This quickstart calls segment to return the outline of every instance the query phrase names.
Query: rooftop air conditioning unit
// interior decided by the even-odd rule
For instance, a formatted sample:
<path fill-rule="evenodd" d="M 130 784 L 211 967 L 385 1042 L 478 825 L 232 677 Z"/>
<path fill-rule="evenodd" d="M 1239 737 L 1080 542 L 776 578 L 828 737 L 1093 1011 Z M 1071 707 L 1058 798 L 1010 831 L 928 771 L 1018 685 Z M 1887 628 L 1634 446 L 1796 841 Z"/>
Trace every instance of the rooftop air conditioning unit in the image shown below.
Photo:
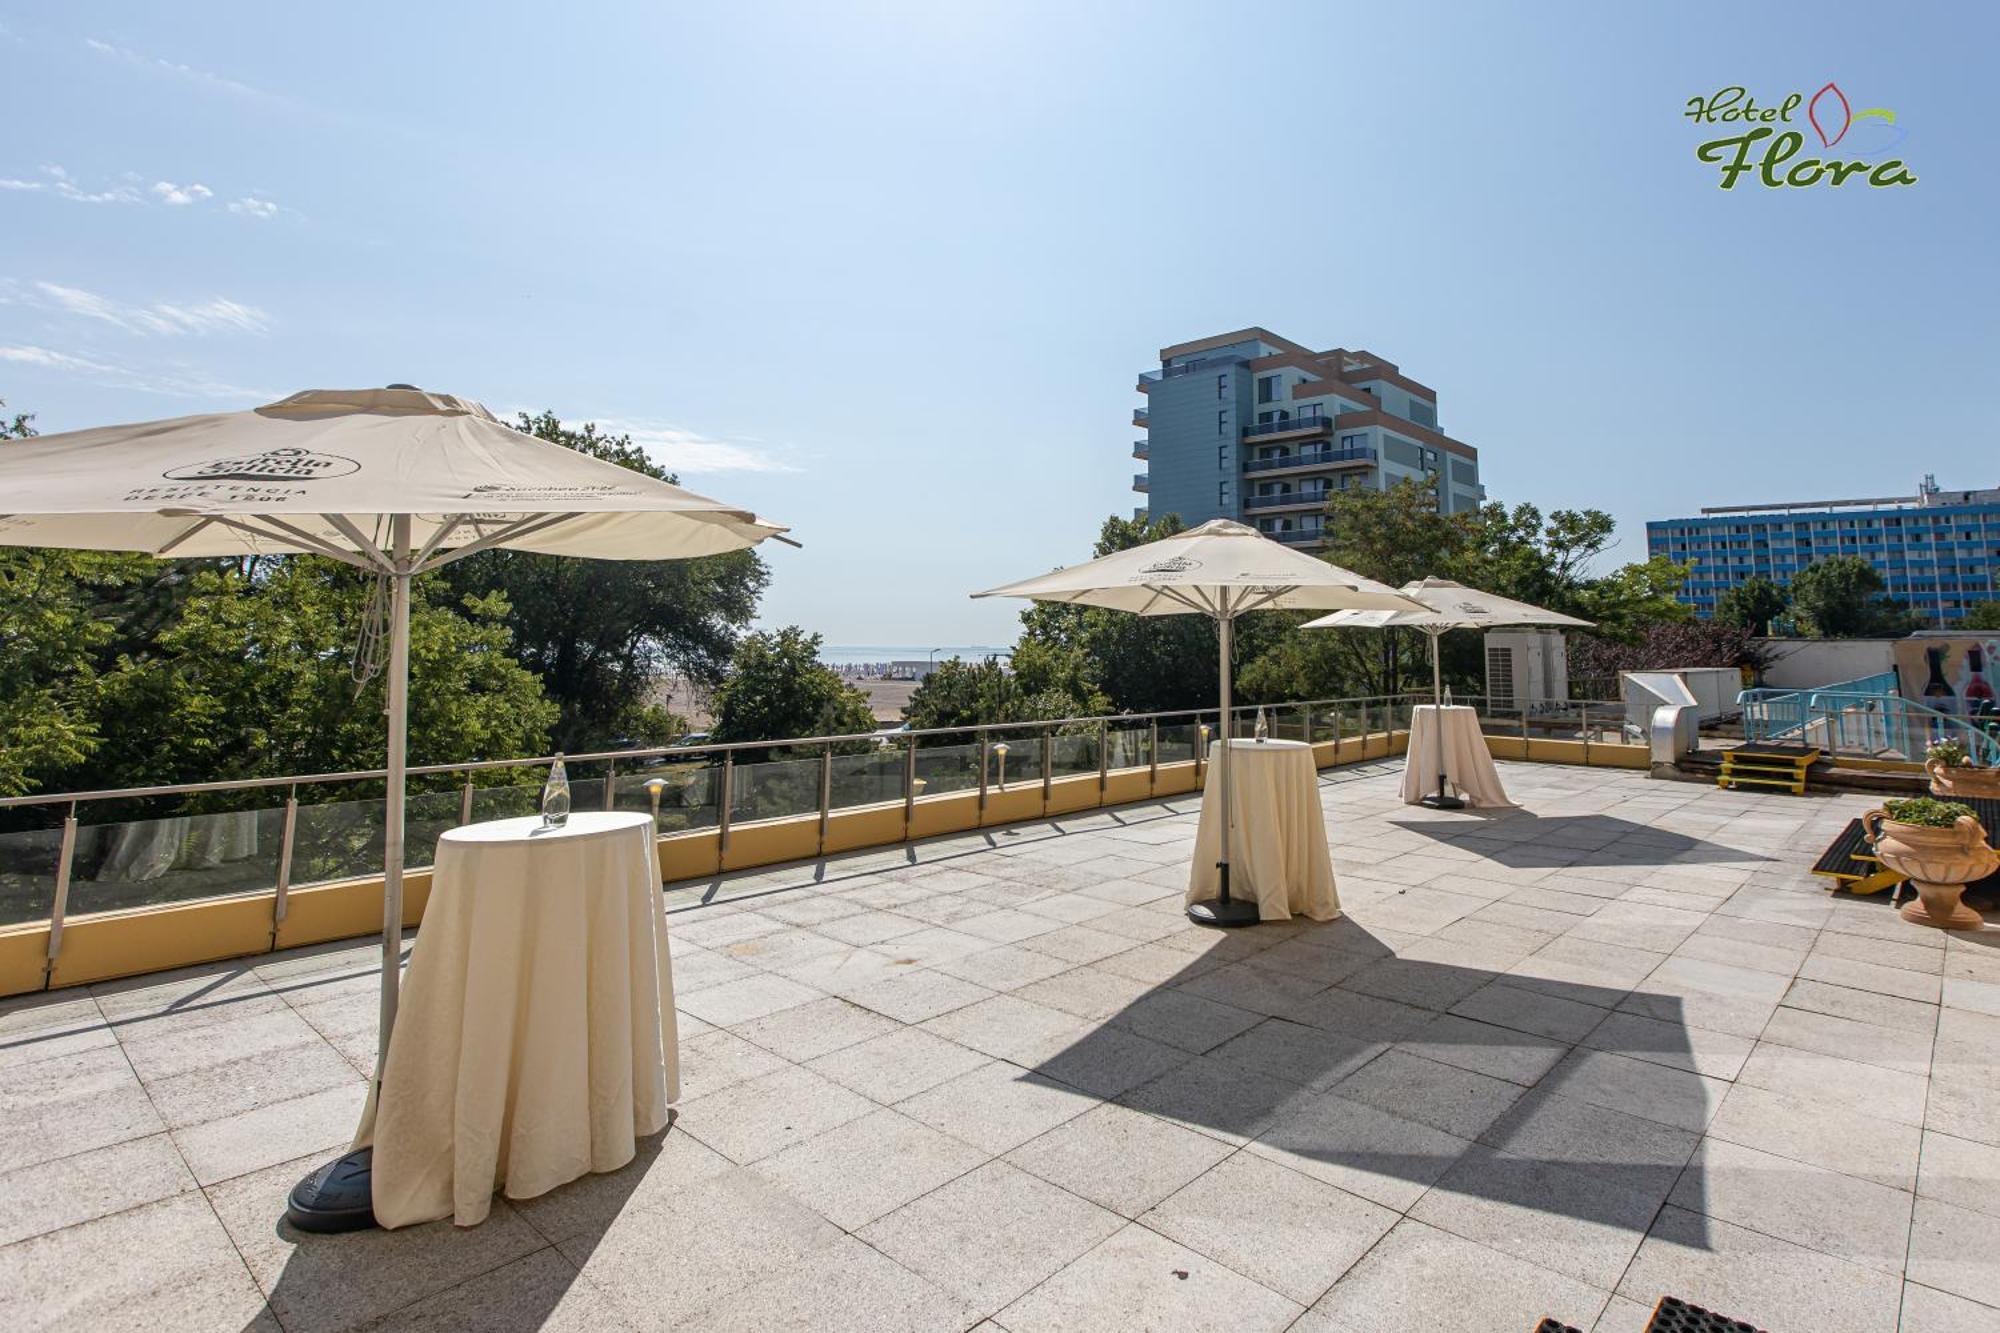
<path fill-rule="evenodd" d="M 1511 712 L 1545 713 L 1563 706 L 1568 698 L 1568 686 L 1565 643 L 1561 632 L 1549 629 L 1489 630 L 1485 635 L 1486 669 L 1486 694 L 1489 708 Z"/>

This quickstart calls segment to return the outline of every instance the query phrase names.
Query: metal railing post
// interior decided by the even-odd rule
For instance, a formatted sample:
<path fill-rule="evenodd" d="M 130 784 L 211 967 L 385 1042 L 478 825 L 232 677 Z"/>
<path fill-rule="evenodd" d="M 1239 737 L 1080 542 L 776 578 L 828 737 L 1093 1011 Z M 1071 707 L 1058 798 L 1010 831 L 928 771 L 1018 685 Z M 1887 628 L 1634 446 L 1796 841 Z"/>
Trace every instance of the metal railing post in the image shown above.
<path fill-rule="evenodd" d="M 1042 794 L 1044 813 L 1052 797 L 1053 731 L 1052 724 L 1045 727 L 1041 737 L 1042 779 Z"/>
<path fill-rule="evenodd" d="M 979 735 L 979 773 L 977 803 L 977 810 L 983 818 L 987 806 L 988 790 L 988 773 L 991 755 L 991 743 L 989 734 L 983 731 Z"/>
<path fill-rule="evenodd" d="M 718 860 L 727 855 L 733 803 L 733 787 L 734 751 L 725 751 L 721 774 L 718 804 Z"/>
<path fill-rule="evenodd" d="M 1098 728 L 1098 747 L 1099 751 L 1098 776 L 1099 803 L 1102 805 L 1108 790 L 1109 748 L 1109 738 L 1108 721 L 1100 720 Z"/>
<path fill-rule="evenodd" d="M 1364 758 L 1366 757 L 1368 740 L 1370 735 L 1370 724 L 1368 699 L 1364 697 L 1359 701 L 1360 707 L 1360 724 L 1359 737 L 1362 745 Z"/>
<path fill-rule="evenodd" d="M 1581 708 L 1583 759 L 1584 765 L 1588 768 L 1590 761 L 1590 750 L 1591 738 L 1588 701 L 1584 701 Z"/>
<path fill-rule="evenodd" d="M 468 772 L 461 793 L 459 817 L 459 824 L 463 826 L 472 822 L 474 791 L 471 772 Z"/>
<path fill-rule="evenodd" d="M 917 739 L 911 736 L 905 758 L 904 791 L 904 835 L 905 841 L 911 836 L 915 796 Z"/>
<path fill-rule="evenodd" d="M 64 820 L 57 864 L 44 975 L 44 989 L 51 983 L 60 947 L 66 913 L 72 874 L 74 848 L 77 826 L 76 805 L 73 801 Z"/>
<path fill-rule="evenodd" d="M 617 772 L 615 759 L 608 761 L 605 779 L 605 789 L 603 803 L 603 810 L 608 811 L 615 809 L 615 788 Z"/>
<path fill-rule="evenodd" d="M 292 869 L 296 820 L 298 806 L 295 786 L 290 790 L 285 804 L 280 851 L 274 899 L 273 920 L 274 948 L 278 929 L 285 921 L 288 911 L 288 898 Z"/>
<path fill-rule="evenodd" d="M 1333 730 L 1334 762 L 1337 766 L 1340 762 L 1340 752 L 1344 722 L 1342 710 L 1335 708 L 1333 712 Z"/>
<path fill-rule="evenodd" d="M 825 855 L 830 816 L 833 747 L 830 742 L 822 750 L 820 770 L 818 822 L 818 853 L 821 857 Z"/>
<path fill-rule="evenodd" d="M 1159 729 L 1157 716 L 1149 720 L 1148 750 L 1149 760 L 1149 795 L 1154 794 L 1157 788 L 1159 761 Z"/>

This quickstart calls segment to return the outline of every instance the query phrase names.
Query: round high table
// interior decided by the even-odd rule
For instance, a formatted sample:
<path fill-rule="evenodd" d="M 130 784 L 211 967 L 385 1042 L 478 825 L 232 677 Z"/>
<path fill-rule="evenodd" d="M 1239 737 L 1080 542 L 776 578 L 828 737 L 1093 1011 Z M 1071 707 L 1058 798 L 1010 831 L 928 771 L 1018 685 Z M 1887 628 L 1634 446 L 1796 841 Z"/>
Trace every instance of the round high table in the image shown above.
<path fill-rule="evenodd" d="M 1340 916 L 1312 749 L 1305 742 L 1233 739 L 1229 742 L 1231 775 L 1230 850 L 1232 897 L 1256 901 L 1260 921 L 1285 920 L 1296 914 L 1320 921 Z M 1221 800 L 1213 757 L 1207 767 L 1201 814 L 1186 900 L 1189 905 L 1216 898 L 1219 886 Z"/>
<path fill-rule="evenodd" d="M 539 816 L 463 826 L 444 833 L 438 842 L 431 892 L 410 962 L 378 1096 L 367 1105 L 354 1146 L 373 1144 L 372 1199 L 378 1225 L 393 1228 L 450 1216 L 462 1227 L 485 1220 L 495 1191 L 526 1199 L 589 1173 L 615 1170 L 634 1159 L 637 1138 L 661 1131 L 679 1094 L 676 1026 L 669 950 L 651 817 L 637 812 L 574 813 L 562 828 L 544 828 Z"/>
<path fill-rule="evenodd" d="M 1461 705 L 1444 706 L 1422 705 L 1413 708 L 1401 794 L 1405 804 L 1418 804 L 1439 791 L 1439 755 L 1442 750 L 1444 776 L 1467 805 L 1477 808 L 1507 807 L 1511 805 L 1496 770 L 1474 708 Z"/>

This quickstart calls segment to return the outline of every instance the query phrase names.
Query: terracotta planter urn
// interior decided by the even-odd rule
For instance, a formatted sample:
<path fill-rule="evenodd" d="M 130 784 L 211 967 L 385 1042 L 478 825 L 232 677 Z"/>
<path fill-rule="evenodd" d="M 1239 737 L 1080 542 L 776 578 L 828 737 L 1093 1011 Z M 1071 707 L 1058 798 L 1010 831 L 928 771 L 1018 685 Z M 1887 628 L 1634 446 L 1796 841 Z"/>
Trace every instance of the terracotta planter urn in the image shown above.
<path fill-rule="evenodd" d="M 1929 775 L 1931 793 L 1942 798 L 1973 798 L 2000 799 L 2000 769 L 1957 765 L 1947 765 L 1936 759 L 1926 760 L 1925 769 Z"/>
<path fill-rule="evenodd" d="M 1882 864 L 1910 879 L 1919 896 L 1900 910 L 1906 920 L 1945 929 L 1979 929 L 1985 924 L 1980 914 L 1960 901 L 1967 882 L 1984 878 L 2000 867 L 2000 855 L 1988 847 L 1986 831 L 1974 817 L 1960 816 L 1951 827 L 1939 828 L 1894 821 L 1878 808 L 1863 815 L 1863 824 Z"/>

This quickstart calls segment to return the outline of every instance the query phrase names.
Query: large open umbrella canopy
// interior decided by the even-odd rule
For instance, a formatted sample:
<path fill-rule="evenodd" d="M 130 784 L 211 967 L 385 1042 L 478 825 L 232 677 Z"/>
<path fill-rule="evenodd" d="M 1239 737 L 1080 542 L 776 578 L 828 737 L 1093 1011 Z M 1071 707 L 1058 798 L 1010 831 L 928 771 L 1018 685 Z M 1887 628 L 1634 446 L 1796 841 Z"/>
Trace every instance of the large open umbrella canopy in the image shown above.
<path fill-rule="evenodd" d="M 476 402 L 399 385 L 381 389 L 305 391 L 260 408 L 40 436 L 0 448 L 0 545 L 134 551 L 170 558 L 315 553 L 373 572 L 388 584 L 387 727 L 383 965 L 379 1043 L 385 1053 L 396 1012 L 401 941 L 410 587 L 412 578 L 475 552 L 495 547 L 603 559 L 681 559 L 741 549 L 786 531 L 745 511 L 507 427 Z"/>
<path fill-rule="evenodd" d="M 1405 584 L 1397 591 L 1424 606 L 1424 611 L 1343 610 L 1306 623 L 1305 629 L 1348 628 L 1416 628 L 1428 635 L 1436 704 L 1443 704 L 1439 642 L 1442 633 L 1454 629 L 1531 625 L 1590 628 L 1591 622 L 1475 589 L 1451 580 L 1431 577 Z M 1424 798 L 1424 804 L 1443 809 L 1462 808 L 1463 800 L 1446 795 L 1442 718 L 1435 730 L 1439 791 Z"/>
<path fill-rule="evenodd" d="M 1217 622 L 1219 639 L 1220 721 L 1216 769 L 1221 818 L 1218 899 L 1190 906 L 1188 916 L 1205 925 L 1247 925 L 1259 919 L 1255 901 L 1232 900 L 1229 884 L 1230 736 L 1232 624 L 1237 616 L 1254 610 L 1354 608 L 1382 612 L 1420 612 L 1426 608 L 1389 587 L 1274 541 L 1244 524 L 1220 518 L 1171 537 L 976 594 L 1103 607 L 1144 615 L 1201 614 Z"/>

